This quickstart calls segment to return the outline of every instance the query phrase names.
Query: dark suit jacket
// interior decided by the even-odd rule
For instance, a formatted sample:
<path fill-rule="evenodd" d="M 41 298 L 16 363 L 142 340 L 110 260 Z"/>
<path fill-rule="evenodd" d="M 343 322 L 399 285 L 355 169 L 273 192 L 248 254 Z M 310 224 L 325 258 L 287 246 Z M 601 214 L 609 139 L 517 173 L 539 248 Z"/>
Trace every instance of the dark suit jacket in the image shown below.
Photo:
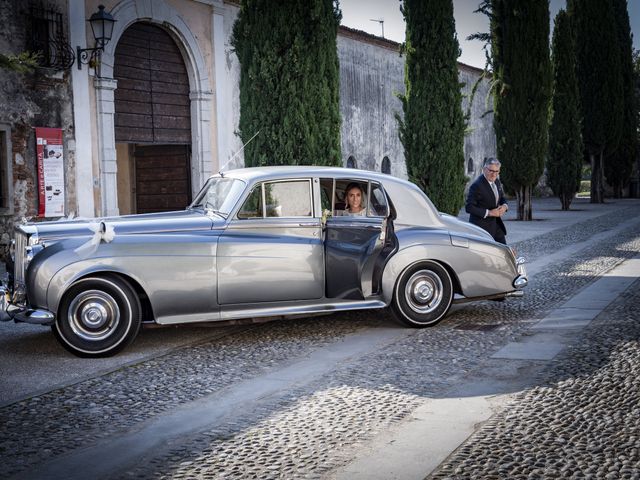
<path fill-rule="evenodd" d="M 484 218 L 487 210 L 493 209 L 500 205 L 507 203 L 505 199 L 501 183 L 499 179 L 495 181 L 498 191 L 499 198 L 496 204 L 495 196 L 488 181 L 484 175 L 480 175 L 471 185 L 468 192 L 465 208 L 466 212 L 470 214 L 469 221 L 473 224 L 477 225 L 489 232 L 496 240 L 506 235 L 506 227 L 500 217 L 490 217 Z"/>

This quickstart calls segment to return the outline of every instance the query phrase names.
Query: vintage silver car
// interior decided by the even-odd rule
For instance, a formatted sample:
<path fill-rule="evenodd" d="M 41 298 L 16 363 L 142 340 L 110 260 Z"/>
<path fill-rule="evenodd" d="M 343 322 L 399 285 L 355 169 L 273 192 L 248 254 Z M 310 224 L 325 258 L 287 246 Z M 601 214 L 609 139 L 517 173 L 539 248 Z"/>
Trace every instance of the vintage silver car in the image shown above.
<path fill-rule="evenodd" d="M 0 316 L 5 320 L 49 325 L 63 346 L 76 355 L 90 357 L 112 355 L 131 343 L 144 323 L 167 325 L 198 322 L 229 321 L 311 315 L 348 310 L 390 308 L 396 319 L 410 327 L 433 326 L 446 315 L 452 303 L 480 299 L 497 299 L 520 294 L 527 281 L 522 262 L 509 247 L 496 243 L 484 230 L 438 211 L 424 193 L 412 183 L 387 175 L 351 169 L 320 167 L 266 167 L 234 170 L 211 176 L 186 211 L 83 220 L 77 219 L 20 225 L 15 229 L 14 272 L 2 291 Z M 354 182 L 360 186 L 367 215 L 345 216 L 345 187 Z"/>

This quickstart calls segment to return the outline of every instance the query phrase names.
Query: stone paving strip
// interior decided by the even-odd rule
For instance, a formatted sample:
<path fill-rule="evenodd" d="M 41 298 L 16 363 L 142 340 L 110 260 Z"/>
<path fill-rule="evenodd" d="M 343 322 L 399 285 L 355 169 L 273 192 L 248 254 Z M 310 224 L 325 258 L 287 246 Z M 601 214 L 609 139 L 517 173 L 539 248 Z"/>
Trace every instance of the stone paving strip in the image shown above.
<path fill-rule="evenodd" d="M 437 397 L 478 366 L 478 360 L 487 357 L 603 273 L 640 251 L 640 230 L 637 222 L 628 225 L 566 260 L 547 265 L 532 280 L 532 287 L 524 298 L 500 303 L 486 302 L 458 309 L 436 328 L 422 330 L 392 329 L 386 314 L 365 312 L 267 324 L 234 336 L 185 349 L 0 409 L 0 476 L 5 477 L 22 472 L 22 478 L 37 478 L 33 472 L 45 473 L 65 453 L 68 477 L 87 478 L 72 467 L 74 459 L 82 457 L 82 450 L 141 431 L 176 409 L 186 411 L 199 402 L 211 402 L 247 381 L 290 368 L 322 349 L 355 336 L 395 331 L 395 341 L 337 362 L 333 371 L 288 386 L 288 390 L 256 399 L 247 410 L 238 408 L 228 421 L 203 418 L 204 433 L 197 429 L 191 435 L 170 439 L 145 458 L 139 469 L 113 461 L 123 469 L 121 477 L 156 478 L 286 478 L 321 476 L 347 462 L 362 443 L 410 414 L 425 397 Z M 594 233 L 607 231 L 636 216 L 631 207 L 562 229 L 537 240 L 543 247 L 532 241 L 519 242 L 518 249 L 526 256 L 529 249 L 543 255 L 588 239 Z M 97 456 L 93 463 L 101 463 L 105 456 Z"/>

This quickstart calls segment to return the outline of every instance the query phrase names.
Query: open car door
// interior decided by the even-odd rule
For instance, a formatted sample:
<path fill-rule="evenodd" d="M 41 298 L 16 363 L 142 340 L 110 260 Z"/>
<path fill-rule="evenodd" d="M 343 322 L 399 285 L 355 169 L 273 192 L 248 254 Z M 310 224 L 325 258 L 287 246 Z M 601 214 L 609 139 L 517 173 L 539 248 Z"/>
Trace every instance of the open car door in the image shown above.
<path fill-rule="evenodd" d="M 367 299 L 380 293 L 382 270 L 387 260 L 397 247 L 397 240 L 393 229 L 392 212 L 388 199 L 381 185 L 375 182 L 359 181 L 362 191 L 366 193 L 365 198 L 366 216 L 345 216 L 342 203 L 344 185 L 351 182 L 337 180 L 332 184 L 333 214 L 327 218 L 324 230 L 326 297 L 353 300 Z M 322 187 L 327 191 L 329 187 L 329 180 L 322 180 Z"/>

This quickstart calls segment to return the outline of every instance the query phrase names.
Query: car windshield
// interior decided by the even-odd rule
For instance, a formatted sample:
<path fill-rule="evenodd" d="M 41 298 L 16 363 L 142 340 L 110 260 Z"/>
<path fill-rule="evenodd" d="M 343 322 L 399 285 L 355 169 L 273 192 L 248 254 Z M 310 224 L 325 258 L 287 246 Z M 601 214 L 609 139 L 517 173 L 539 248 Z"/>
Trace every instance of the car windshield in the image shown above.
<path fill-rule="evenodd" d="M 201 208 L 225 217 L 228 215 L 238 200 L 245 188 L 245 182 L 233 178 L 213 177 L 208 180 L 189 208 Z"/>

